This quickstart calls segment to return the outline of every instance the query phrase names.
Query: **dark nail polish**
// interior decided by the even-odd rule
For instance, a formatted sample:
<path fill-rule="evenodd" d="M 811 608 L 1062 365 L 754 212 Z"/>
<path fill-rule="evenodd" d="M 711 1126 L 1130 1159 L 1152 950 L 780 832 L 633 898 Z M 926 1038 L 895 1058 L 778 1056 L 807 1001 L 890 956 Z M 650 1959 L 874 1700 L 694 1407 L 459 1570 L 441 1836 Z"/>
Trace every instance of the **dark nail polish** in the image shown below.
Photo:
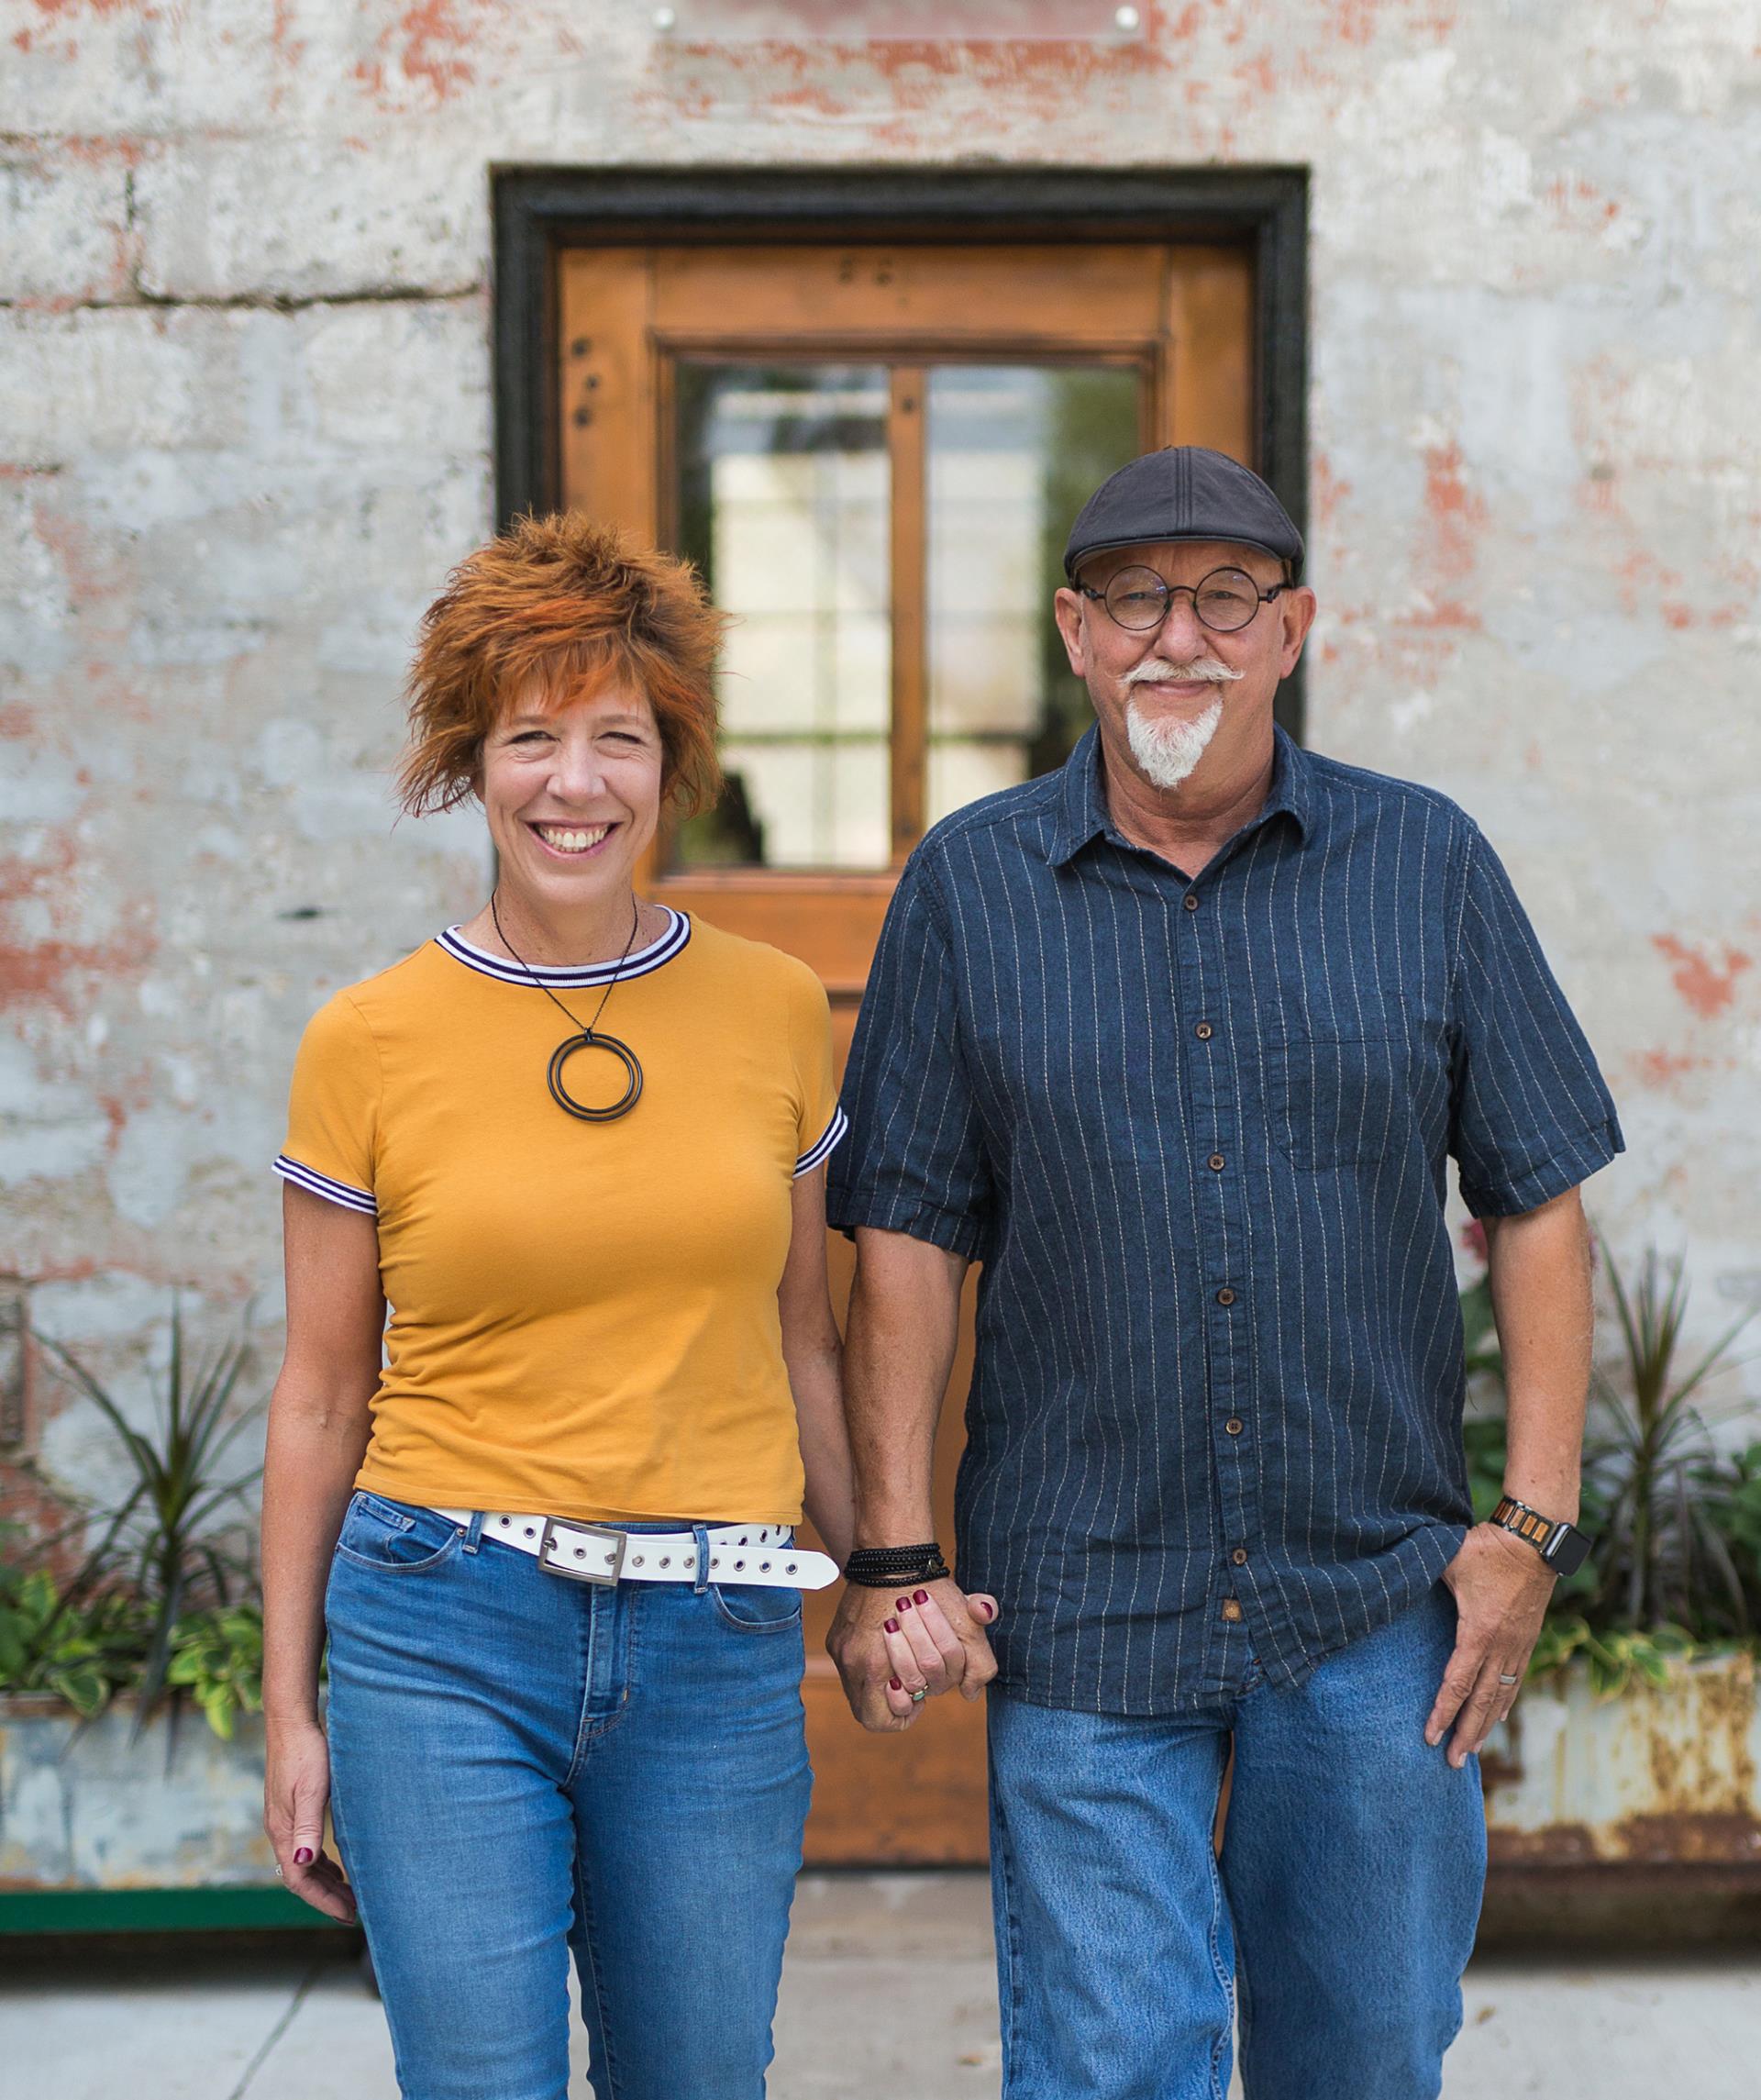
<path fill-rule="evenodd" d="M 894 1691 L 903 1691 L 903 1682 L 895 1676 L 889 1680 L 890 1688 Z"/>
<path fill-rule="evenodd" d="M 920 1589 L 914 1593 L 914 1601 L 920 1606 L 925 1604 L 928 1600 L 928 1594 L 925 1590 Z"/>
<path fill-rule="evenodd" d="M 312 1862 L 314 1855 L 310 1849 L 303 1847 L 296 1850 L 294 1856 L 295 1865 L 305 1866 Z"/>
<path fill-rule="evenodd" d="M 890 1618 L 883 1624 L 883 1630 L 890 1634 L 897 1634 L 900 1630 L 899 1621 L 895 1618 Z"/>
<path fill-rule="evenodd" d="M 908 1611 L 913 1607 L 909 1597 L 902 1596 L 896 1600 L 896 1609 L 903 1613 Z"/>

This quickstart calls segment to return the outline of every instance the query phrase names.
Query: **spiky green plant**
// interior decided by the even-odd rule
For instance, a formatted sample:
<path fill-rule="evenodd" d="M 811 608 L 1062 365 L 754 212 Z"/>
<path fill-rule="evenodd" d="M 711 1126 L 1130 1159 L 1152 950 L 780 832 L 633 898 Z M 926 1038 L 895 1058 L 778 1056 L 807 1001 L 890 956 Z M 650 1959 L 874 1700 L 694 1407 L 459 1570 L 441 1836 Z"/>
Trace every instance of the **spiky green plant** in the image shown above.
<path fill-rule="evenodd" d="M 39 1333 L 35 1339 L 100 1412 L 127 1461 L 131 1481 L 121 1500 L 105 1516 L 103 1535 L 60 1602 L 62 1612 L 75 1610 L 95 1593 L 119 1585 L 139 1599 L 150 1616 L 146 1653 L 138 1683 L 138 1725 L 144 1725 L 167 1689 L 174 1630 L 192 1610 L 227 1606 L 251 1578 L 250 1563 L 227 1542 L 225 1518 L 261 1473 L 260 1464 L 236 1475 L 223 1472 L 226 1454 L 263 1412 L 260 1404 L 228 1418 L 236 1389 L 250 1358 L 248 1335 L 242 1332 L 192 1365 L 186 1359 L 181 1306 L 172 1299 L 168 1368 L 150 1430 L 137 1429 L 105 1386 L 64 1346 Z"/>
<path fill-rule="evenodd" d="M 1753 1309 L 1733 1321 L 1689 1369 L 1678 1368 L 1689 1294 L 1680 1259 L 1667 1261 L 1648 1250 L 1631 1287 L 1617 1263 L 1604 1255 L 1622 1342 L 1618 1378 L 1599 1369 L 1595 1391 L 1608 1430 L 1586 1441 L 1587 1507 L 1592 1504 L 1594 1585 L 1585 1609 L 1598 1628 L 1640 1632 L 1676 1625 L 1711 1635 L 1745 1635 L 1754 1630 L 1748 1591 L 1724 1528 L 1727 1462 L 1721 1462 L 1697 1398 L 1715 1377 L 1735 1366 L 1732 1345 L 1755 1315 Z"/>

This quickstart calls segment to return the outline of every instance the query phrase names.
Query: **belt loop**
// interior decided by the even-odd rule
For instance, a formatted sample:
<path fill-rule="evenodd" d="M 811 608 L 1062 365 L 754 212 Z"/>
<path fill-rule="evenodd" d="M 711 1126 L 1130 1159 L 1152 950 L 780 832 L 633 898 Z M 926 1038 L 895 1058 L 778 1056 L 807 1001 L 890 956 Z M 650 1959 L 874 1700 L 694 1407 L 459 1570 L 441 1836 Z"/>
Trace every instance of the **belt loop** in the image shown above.
<path fill-rule="evenodd" d="M 474 1555 L 479 1548 L 485 1514 L 483 1510 L 474 1510 L 470 1513 L 469 1524 L 464 1528 L 465 1539 L 462 1550 Z"/>
<path fill-rule="evenodd" d="M 701 1523 L 692 1527 L 692 1532 L 695 1542 L 696 1561 L 694 1594 L 702 1595 L 709 1586 L 711 1557 L 708 1528 Z"/>

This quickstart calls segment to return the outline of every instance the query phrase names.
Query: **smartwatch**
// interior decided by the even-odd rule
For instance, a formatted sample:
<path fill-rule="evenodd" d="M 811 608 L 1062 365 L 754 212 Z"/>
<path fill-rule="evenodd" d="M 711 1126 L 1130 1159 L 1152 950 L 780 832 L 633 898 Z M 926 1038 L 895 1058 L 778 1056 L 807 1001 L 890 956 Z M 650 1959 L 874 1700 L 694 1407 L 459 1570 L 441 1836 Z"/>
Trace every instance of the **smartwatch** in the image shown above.
<path fill-rule="evenodd" d="M 1505 1494 L 1494 1509 L 1490 1520 L 1525 1539 L 1557 1575 L 1569 1576 L 1580 1568 L 1589 1550 L 1591 1540 L 1570 1523 L 1550 1519 L 1514 1497 Z"/>

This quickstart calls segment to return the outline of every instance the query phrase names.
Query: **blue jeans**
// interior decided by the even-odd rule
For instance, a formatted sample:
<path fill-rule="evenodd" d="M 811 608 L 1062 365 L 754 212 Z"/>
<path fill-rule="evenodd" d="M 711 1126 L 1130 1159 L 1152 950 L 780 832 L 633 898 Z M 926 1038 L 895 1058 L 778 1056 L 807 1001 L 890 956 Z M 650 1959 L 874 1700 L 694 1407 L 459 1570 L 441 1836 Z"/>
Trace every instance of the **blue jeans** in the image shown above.
<path fill-rule="evenodd" d="M 771 2051 L 771 2024 L 810 1787 L 801 1694 L 801 1597 L 795 1590 L 671 1583 L 588 1587 L 545 1572 L 535 1560 L 425 1510 L 357 1493 L 341 1528 L 327 1590 L 332 1817 L 383 1996 L 404 2100 L 564 2100 L 569 2078 L 567 1965 L 572 1949 L 591 2042 L 590 2083 L 598 2100 L 761 2100 Z"/>
<path fill-rule="evenodd" d="M 1228 1706 L 1180 1720 L 1146 1720 L 1046 1708 L 991 1694 L 992 1859 L 1007 2100 L 1222 2100 L 1229 2086 L 1235 1993 L 1238 1990 L 1244 2082 L 1248 2100 L 1435 2100 L 1443 2055 L 1461 2024 L 1460 1978 L 1472 1948 L 1485 1878 L 1485 1828 L 1477 1760 L 1456 1772 L 1422 1733 L 1455 1638 L 1454 1601 L 1442 1586 L 1390 1624 L 1328 1658 L 1299 1689 L 1277 1692 L 1249 1678 Z M 1213 1824 L 1232 1733 L 1235 1761 L 1221 1862 L 1213 1847 Z"/>

